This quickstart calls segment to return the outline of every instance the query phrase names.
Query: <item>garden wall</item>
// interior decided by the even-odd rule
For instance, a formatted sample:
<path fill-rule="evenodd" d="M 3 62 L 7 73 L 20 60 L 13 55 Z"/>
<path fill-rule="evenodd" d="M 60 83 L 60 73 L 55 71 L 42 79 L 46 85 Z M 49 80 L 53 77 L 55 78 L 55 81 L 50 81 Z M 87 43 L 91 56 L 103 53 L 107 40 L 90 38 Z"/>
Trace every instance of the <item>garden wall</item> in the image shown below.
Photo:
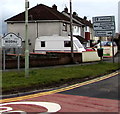
<path fill-rule="evenodd" d="M 82 62 L 87 62 L 100 61 L 100 57 L 98 55 L 97 51 L 84 51 L 86 52 L 82 52 Z"/>
<path fill-rule="evenodd" d="M 47 54 L 36 54 L 34 53 L 30 54 L 29 63 L 30 61 L 29 65 L 30 63 L 30 67 L 39 67 L 48 66 L 61 65 L 70 64 L 72 63 L 71 54 L 72 53 L 68 53 L 54 52 L 47 52 Z M 17 67 L 17 55 L 9 54 L 10 55 L 6 55 L 6 69 L 18 68 Z M 74 62 L 82 63 L 82 53 L 74 53 Z M 21 55 L 20 58 L 20 68 L 24 68 L 25 66 L 25 59 L 24 59 L 25 57 Z"/>

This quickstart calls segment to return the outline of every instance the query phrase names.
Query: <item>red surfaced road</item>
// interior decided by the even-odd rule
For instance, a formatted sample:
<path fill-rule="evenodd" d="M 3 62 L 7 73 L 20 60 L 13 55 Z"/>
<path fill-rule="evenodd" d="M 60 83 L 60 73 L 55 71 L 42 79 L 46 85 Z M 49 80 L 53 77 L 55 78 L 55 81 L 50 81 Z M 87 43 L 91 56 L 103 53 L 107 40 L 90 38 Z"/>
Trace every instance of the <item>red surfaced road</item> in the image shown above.
<path fill-rule="evenodd" d="M 50 102 L 59 104 L 61 106 L 61 110 L 60 108 L 59 112 L 118 112 L 118 100 L 106 99 L 99 98 L 95 98 L 80 96 L 71 95 L 57 94 L 51 94 L 53 95 L 49 95 L 32 98 L 24 100 L 25 101 L 34 102 Z M 27 112 L 46 112 L 47 110 L 43 107 L 32 105 L 24 105 L 19 104 L 17 105 L 5 105 L 8 107 L 12 107 L 14 111 L 15 110 L 21 110 Z M 19 102 L 23 102 L 24 101 L 19 101 Z"/>

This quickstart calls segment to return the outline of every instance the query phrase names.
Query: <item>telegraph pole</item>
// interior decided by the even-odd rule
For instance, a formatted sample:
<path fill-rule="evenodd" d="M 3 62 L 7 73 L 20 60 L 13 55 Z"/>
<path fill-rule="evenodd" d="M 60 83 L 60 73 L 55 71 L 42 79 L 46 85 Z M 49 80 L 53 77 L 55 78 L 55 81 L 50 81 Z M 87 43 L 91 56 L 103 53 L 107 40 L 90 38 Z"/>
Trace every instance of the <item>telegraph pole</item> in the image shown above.
<path fill-rule="evenodd" d="M 25 0 L 25 76 L 26 78 L 29 77 L 29 50 L 28 37 L 28 12 L 29 4 L 28 0 Z"/>
<path fill-rule="evenodd" d="M 71 56 L 72 62 L 74 62 L 74 58 L 73 47 L 73 30 L 72 26 L 73 22 L 72 15 L 72 1 L 70 0 L 70 30 L 71 42 Z"/>

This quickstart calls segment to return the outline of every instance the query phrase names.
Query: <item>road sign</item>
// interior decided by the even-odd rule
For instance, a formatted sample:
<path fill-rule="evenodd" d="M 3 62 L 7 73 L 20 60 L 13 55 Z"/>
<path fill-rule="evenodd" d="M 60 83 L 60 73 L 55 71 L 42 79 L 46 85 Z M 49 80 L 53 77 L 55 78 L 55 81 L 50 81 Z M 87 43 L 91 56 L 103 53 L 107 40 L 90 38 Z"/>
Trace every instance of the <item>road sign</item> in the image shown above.
<path fill-rule="evenodd" d="M 115 17 L 113 16 L 102 16 L 98 17 L 93 17 L 93 23 L 96 22 L 108 22 L 115 21 Z"/>
<path fill-rule="evenodd" d="M 105 31 L 106 30 L 115 30 L 115 23 L 113 22 L 98 22 L 93 24 L 93 29 L 96 31 L 101 30 L 99 31 L 103 30 Z"/>
<path fill-rule="evenodd" d="M 106 37 L 104 36 L 109 37 L 110 36 L 114 36 L 115 32 L 111 31 L 95 31 L 95 36 L 98 37 Z"/>
<path fill-rule="evenodd" d="M 22 39 L 15 34 L 13 33 L 9 33 L 1 39 L 2 47 L 9 48 L 16 48 L 21 47 L 22 41 Z"/>
<path fill-rule="evenodd" d="M 94 17 L 92 18 L 93 22 L 93 26 L 94 32 L 96 34 L 93 34 L 97 37 L 106 37 L 113 36 L 115 32 L 115 17 L 113 16 L 102 16 L 98 17 Z"/>

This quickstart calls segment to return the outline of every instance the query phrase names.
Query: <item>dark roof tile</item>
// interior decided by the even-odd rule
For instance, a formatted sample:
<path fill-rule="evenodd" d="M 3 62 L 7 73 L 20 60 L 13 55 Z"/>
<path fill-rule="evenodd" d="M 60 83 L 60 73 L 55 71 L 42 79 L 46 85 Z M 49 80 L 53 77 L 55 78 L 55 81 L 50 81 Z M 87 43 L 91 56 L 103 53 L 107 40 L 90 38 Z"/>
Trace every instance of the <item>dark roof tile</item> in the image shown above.
<path fill-rule="evenodd" d="M 29 8 L 28 14 L 29 12 L 29 20 L 62 20 L 69 21 L 70 19 L 69 18 L 65 16 L 61 13 L 58 11 L 54 9 L 49 7 L 42 4 L 40 4 L 36 6 L 30 9 Z M 4 21 L 24 21 L 25 19 L 25 12 L 23 12 L 6 20 Z"/>
<path fill-rule="evenodd" d="M 93 24 L 91 23 L 92 22 L 85 19 L 81 18 L 77 16 L 75 16 L 73 15 L 74 18 L 82 23 L 87 26 L 92 27 L 93 27 Z"/>

